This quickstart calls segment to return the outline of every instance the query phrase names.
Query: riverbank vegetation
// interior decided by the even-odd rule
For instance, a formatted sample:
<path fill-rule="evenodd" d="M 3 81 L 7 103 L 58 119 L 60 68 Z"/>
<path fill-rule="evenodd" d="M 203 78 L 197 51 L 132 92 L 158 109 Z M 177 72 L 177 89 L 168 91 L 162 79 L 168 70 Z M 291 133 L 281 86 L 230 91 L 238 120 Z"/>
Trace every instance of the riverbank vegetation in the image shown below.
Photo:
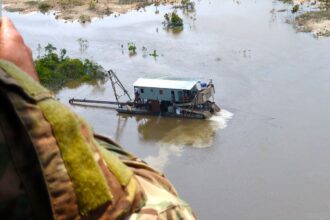
<path fill-rule="evenodd" d="M 299 31 L 304 32 L 311 32 L 314 36 L 318 37 L 323 36 L 330 36 L 330 0 L 280 0 L 284 3 L 292 5 L 292 10 L 291 8 L 292 13 L 297 13 L 297 17 L 296 15 L 293 22 L 296 26 Z"/>
<path fill-rule="evenodd" d="M 45 0 L 41 1 L 37 0 L 4 0 L 5 10 L 11 12 L 18 11 L 16 12 L 27 13 L 37 11 L 44 13 L 50 12 L 50 11 L 54 14 L 56 18 L 61 19 L 75 21 L 79 21 L 83 23 L 90 22 L 92 18 L 97 17 L 102 18 L 103 16 L 107 16 L 114 13 L 123 13 L 153 4 L 180 4 L 182 0 Z"/>
<path fill-rule="evenodd" d="M 94 62 L 88 59 L 83 60 L 75 58 L 71 58 L 67 56 L 67 51 L 64 49 L 56 50 L 58 49 L 49 43 L 44 49 L 44 54 L 39 54 L 35 62 L 36 70 L 39 75 L 41 84 L 48 88 L 52 90 L 57 90 L 65 86 L 70 82 L 79 82 L 76 84 L 85 83 L 90 83 L 105 82 L 106 72 L 101 66 Z"/>

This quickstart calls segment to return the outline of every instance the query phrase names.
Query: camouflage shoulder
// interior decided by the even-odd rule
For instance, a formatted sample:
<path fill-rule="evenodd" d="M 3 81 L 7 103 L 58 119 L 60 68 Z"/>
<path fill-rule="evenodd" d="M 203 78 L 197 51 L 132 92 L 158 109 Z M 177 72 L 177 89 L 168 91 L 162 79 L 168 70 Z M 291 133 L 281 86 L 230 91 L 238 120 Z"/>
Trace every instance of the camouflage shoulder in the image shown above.
<path fill-rule="evenodd" d="M 138 212 L 133 214 L 128 220 L 145 220 L 149 219 L 166 220 L 195 220 L 196 217 L 191 208 L 187 203 L 182 200 L 177 196 L 174 195 L 164 188 L 151 182 L 146 179 L 142 177 L 137 177 L 139 183 L 143 189 L 147 197 L 146 205 Z"/>

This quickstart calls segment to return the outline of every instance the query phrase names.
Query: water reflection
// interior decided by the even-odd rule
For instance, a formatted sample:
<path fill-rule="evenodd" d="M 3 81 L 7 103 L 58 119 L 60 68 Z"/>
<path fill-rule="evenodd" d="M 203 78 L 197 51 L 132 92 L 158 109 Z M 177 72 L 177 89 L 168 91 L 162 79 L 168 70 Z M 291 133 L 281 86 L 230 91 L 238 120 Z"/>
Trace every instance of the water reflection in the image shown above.
<path fill-rule="evenodd" d="M 144 141 L 157 143 L 159 147 L 159 153 L 155 156 L 149 156 L 144 159 L 146 161 L 158 169 L 163 170 L 172 155 L 180 157 L 184 147 L 197 148 L 204 148 L 212 146 L 217 130 L 225 128 L 227 125 L 227 121 L 234 115 L 227 110 L 223 110 L 219 113 L 208 120 L 181 120 L 173 118 L 152 117 L 148 118 L 136 117 L 139 136 Z"/>
<path fill-rule="evenodd" d="M 212 145 L 213 138 L 215 134 L 218 129 L 226 127 L 226 121 L 232 117 L 232 113 L 225 110 L 222 112 L 208 120 L 192 120 L 169 118 L 160 117 L 140 118 L 136 118 L 137 122 L 138 130 L 140 137 L 143 141 L 156 141 L 168 144 L 169 145 L 176 145 L 194 147 L 199 148 L 203 148 L 208 147 Z"/>

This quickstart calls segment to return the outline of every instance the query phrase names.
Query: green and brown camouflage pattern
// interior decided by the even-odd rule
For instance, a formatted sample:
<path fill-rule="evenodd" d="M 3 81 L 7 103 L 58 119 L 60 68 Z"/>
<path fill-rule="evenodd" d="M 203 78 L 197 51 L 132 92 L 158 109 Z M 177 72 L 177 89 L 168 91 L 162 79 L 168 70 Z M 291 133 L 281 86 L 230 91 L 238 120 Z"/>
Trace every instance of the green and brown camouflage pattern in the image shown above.
<path fill-rule="evenodd" d="M 146 202 L 142 208 L 137 212 L 132 214 L 128 219 L 131 220 L 177 220 L 181 219 L 188 220 L 192 220 L 196 219 L 195 215 L 188 204 L 179 198 L 175 189 L 173 186 L 164 175 L 153 169 L 140 159 L 125 151 L 123 149 L 119 144 L 104 136 L 99 135 L 95 135 L 95 139 L 100 143 L 100 145 L 115 155 L 129 167 L 131 168 L 134 173 L 146 196 Z"/>
<path fill-rule="evenodd" d="M 0 60 L 0 178 L 0 216 L 9 216 L 5 219 L 166 219 L 195 219 L 189 206 L 179 199 L 174 188 L 164 176 L 151 168 L 141 160 L 126 152 L 116 143 L 105 137 L 93 134 L 87 123 L 77 116 L 66 107 L 55 100 L 51 93 L 11 63 Z"/>

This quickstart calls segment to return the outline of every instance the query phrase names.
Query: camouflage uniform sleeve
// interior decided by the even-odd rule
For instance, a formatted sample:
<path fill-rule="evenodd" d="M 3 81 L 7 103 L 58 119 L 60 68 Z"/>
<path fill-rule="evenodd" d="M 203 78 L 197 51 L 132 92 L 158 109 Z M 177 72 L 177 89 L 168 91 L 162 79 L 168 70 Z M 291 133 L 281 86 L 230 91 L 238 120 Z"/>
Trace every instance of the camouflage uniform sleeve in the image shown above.
<path fill-rule="evenodd" d="M 146 202 L 142 208 L 137 212 L 132 214 L 128 219 L 131 220 L 147 220 L 151 219 L 164 220 L 172 220 L 177 219 L 192 220 L 197 219 L 191 208 L 187 203 L 180 199 L 174 187 L 163 174 L 155 170 L 147 164 L 145 162 L 124 150 L 119 144 L 108 138 L 100 135 L 95 135 L 96 140 L 100 143 L 100 145 L 114 154 L 132 170 L 137 180 L 144 192 L 146 197 Z"/>

